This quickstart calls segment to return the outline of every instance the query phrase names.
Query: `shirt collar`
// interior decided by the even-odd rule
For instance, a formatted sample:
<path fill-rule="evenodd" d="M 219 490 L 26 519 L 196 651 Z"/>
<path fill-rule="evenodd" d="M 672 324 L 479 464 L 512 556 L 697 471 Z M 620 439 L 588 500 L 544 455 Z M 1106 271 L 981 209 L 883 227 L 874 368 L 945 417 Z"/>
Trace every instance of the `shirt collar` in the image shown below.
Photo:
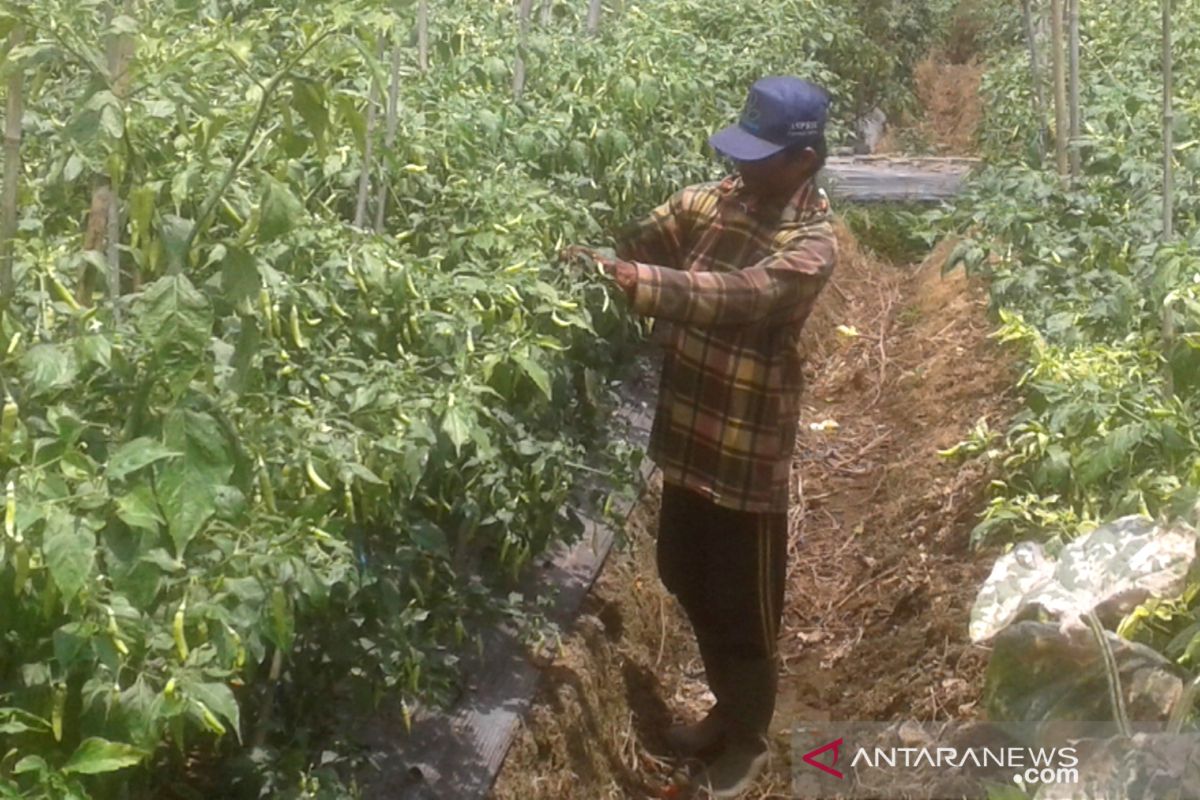
<path fill-rule="evenodd" d="M 720 184 L 721 193 L 727 202 L 731 202 L 743 212 L 752 214 L 762 210 L 774 210 L 778 209 L 781 221 L 790 222 L 799 220 L 803 215 L 828 210 L 828 203 L 824 191 L 817 187 L 815 177 L 806 180 L 783 205 L 769 204 L 747 191 L 740 176 L 735 174 L 727 177 Z"/>

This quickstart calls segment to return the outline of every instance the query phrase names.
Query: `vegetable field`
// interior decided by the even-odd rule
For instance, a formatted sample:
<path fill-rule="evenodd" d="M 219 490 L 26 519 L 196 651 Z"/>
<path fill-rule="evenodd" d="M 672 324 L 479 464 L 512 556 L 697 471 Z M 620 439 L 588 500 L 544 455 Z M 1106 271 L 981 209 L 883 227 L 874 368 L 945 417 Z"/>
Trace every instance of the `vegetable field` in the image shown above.
<path fill-rule="evenodd" d="M 610 432 L 611 382 L 640 331 L 603 283 L 555 262 L 562 245 L 599 240 L 685 183 L 719 174 L 703 138 L 737 112 L 745 86 L 761 73 L 793 72 L 825 82 L 843 98 L 836 134 L 887 93 L 899 104 L 918 40 L 905 33 L 911 54 L 863 43 L 859 2 L 808 3 L 624 2 L 588 20 L 582 2 L 328 2 L 49 0 L 0 5 L 6 113 L 0 252 L 0 483 L 5 499 L 0 576 L 0 796 L 18 798 L 343 796 L 352 755 L 329 745 L 329 699 L 360 709 L 442 703 L 456 694 L 458 655 L 495 619 L 536 617 L 536 608 L 508 592 L 531 561 L 581 528 L 572 511 L 585 477 L 626 485 L 637 457 Z M 872 18 L 878 30 L 919 31 L 935 10 L 926 6 Z"/>
<path fill-rule="evenodd" d="M 1012 425 L 964 424 L 934 463 L 980 481 L 982 501 L 947 479 L 951 510 L 970 516 L 971 542 L 1001 564 L 980 595 L 972 635 L 1001 638 L 977 707 L 999 719 L 1072 712 L 1070 698 L 1103 698 L 1083 709 L 1123 719 L 1121 671 L 1128 644 L 1178 691 L 1158 710 L 1181 724 L 1190 716 L 1200 658 L 1200 613 L 1188 537 L 1200 496 L 1200 192 L 1199 19 L 1167 0 L 1067 4 L 1063 25 L 1048 25 L 1051 3 L 851 0 L 515 0 L 317 0 L 5 0 L 0 3 L 0 82 L 5 99 L 0 228 L 0 796 L 5 799 L 355 798 L 366 760 L 345 730 L 385 709 L 408 722 L 416 709 L 453 703 L 468 681 L 459 664 L 489 626 L 512 623 L 537 640 L 559 635 L 540 621 L 545 599 L 517 592 L 532 565 L 582 532 L 579 508 L 608 508 L 610 492 L 630 491 L 640 459 L 613 424 L 616 389 L 645 333 L 604 279 L 556 258 L 566 244 L 609 244 L 620 227 L 686 184 L 723 175 L 704 139 L 736 117 L 748 83 L 763 74 L 800 74 L 830 87 L 836 99 L 830 142 L 851 145 L 856 121 L 882 107 L 893 120 L 919 119 L 916 66 L 929 51 L 982 66 L 984 120 L 976 144 L 988 165 L 956 205 L 923 214 L 849 215 L 866 240 L 958 242 L 944 264 L 985 280 L 1000 339 L 1022 367 Z M 1039 561 L 1043 583 L 1057 568 L 1118 578 L 1145 591 L 1128 607 L 1072 606 L 1107 656 L 1075 684 L 1022 685 L 1011 670 L 1050 636 L 996 610 L 1018 606 L 1045 623 L 1045 594 L 1012 589 L 1013 549 Z M 879 394 L 852 397 L 865 445 L 856 452 L 869 463 L 886 415 L 887 342 L 904 334 L 934 340 L 949 328 L 889 306 L 899 280 L 855 273 L 881 299 L 836 306 L 883 322 L 872 339 L 865 318 L 839 320 L 843 350 L 821 363 L 857 365 L 879 376 Z M 852 579 L 838 591 L 886 594 L 883 571 Z M 1136 570 L 1120 542 L 1150 549 L 1157 569 Z M 844 505 L 872 506 L 887 471 L 869 496 L 845 488 Z M 1073 48 L 1051 46 L 1059 27 L 1080 33 Z M 845 533 L 869 549 L 865 516 Z M 861 706 L 882 715 L 916 704 Z M 943 541 L 948 565 L 967 561 Z"/>
<path fill-rule="evenodd" d="M 1196 176 L 1199 172 L 1196 90 L 1199 28 L 1185 5 L 1145 1 L 1114 5 L 1067 3 L 1065 28 L 1079 33 L 1064 51 L 1078 80 L 1041 71 L 1042 80 L 1030 83 L 1030 42 L 1045 66 L 1054 46 L 1033 32 L 1047 12 L 1044 4 L 1025 4 L 1026 26 L 1015 3 L 982 88 L 990 112 L 980 144 L 992 165 L 976 183 L 973 194 L 944 219 L 965 238 L 946 263 L 988 277 L 1001 340 L 1012 344 L 1025 365 L 1019 383 L 1024 407 L 1006 431 L 979 427 L 964 448 L 995 467 L 991 499 L 973 533 L 977 545 L 1025 542 L 998 563 L 972 614 L 972 636 L 995 643 L 985 694 L 988 713 L 996 719 L 1111 719 L 1128 730 L 1129 720 L 1168 721 L 1175 732 L 1193 717 L 1200 627 L 1196 604 L 1195 533 L 1200 486 L 1200 442 L 1197 431 L 1200 320 Z M 1095 642 L 1087 664 L 1062 649 L 1065 638 L 1045 621 L 1088 627 Z M 1059 122 L 1073 118 L 1072 133 L 1050 124 L 1052 87 L 1061 82 L 1073 97 Z M 1042 577 L 1016 573 L 1044 557 Z M 1107 787 L 1120 796 L 1134 790 L 1132 783 Z M 1159 694 L 1146 689 L 1146 679 L 1168 688 Z M 1048 134 L 1061 131 L 1056 157 Z M 1007 618 L 1001 608 L 1033 612 Z"/>
<path fill-rule="evenodd" d="M 1144 1 L 1120 5 L 1032 0 L 990 4 L 941 32 L 921 94 L 942 118 L 891 133 L 911 148 L 925 131 L 961 134 L 964 75 L 978 79 L 983 121 L 970 139 L 986 164 L 954 206 L 927 212 L 840 208 L 859 242 L 879 249 L 864 255 L 844 232 L 841 271 L 811 324 L 814 371 L 794 461 L 798 477 L 792 513 L 799 537 L 781 646 L 783 715 L 775 724 L 777 768 L 748 797 L 789 797 L 796 765 L 788 730 L 798 721 L 884 720 L 1105 721 L 1117 735 L 1083 762 L 1081 786 L 994 785 L 992 798 L 1191 796 L 1200 637 L 1196 558 L 1200 441 L 1196 440 L 1198 312 L 1196 17 L 1186 3 Z M 651 724 L 680 706 L 697 719 L 711 703 L 683 620 L 637 578 L 653 564 L 653 510 L 637 550 L 602 587 L 597 621 L 610 643 L 584 631 L 572 644 L 570 664 L 590 659 L 603 680 L 589 681 L 589 670 L 556 679 L 516 752 L 536 781 L 505 774 L 502 797 L 557 797 L 554 770 L 537 771 L 535 755 L 574 775 L 601 775 L 586 787 L 594 796 L 648 795 L 632 755 L 655 754 Z M 607 745 L 590 761 L 562 745 L 559 715 L 582 727 L 600 715 Z M 1190 733 L 1168 761 L 1139 758 L 1127 735 L 1138 724 L 1150 732 Z M 669 710 L 607 685 L 637 669 L 659 673 Z M 1035 744 L 1062 745 L 1049 733 Z"/>

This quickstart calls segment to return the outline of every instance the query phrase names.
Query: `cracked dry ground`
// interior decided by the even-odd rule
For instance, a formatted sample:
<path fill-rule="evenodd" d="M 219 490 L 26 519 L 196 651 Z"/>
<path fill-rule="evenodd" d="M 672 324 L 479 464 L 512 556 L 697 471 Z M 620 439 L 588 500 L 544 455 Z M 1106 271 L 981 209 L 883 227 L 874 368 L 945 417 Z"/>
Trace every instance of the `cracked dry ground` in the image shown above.
<path fill-rule="evenodd" d="M 843 258 L 806 331 L 810 376 L 796 455 L 788 593 L 781 644 L 782 672 L 771 769 L 747 798 L 790 798 L 789 730 L 800 721 L 971 719 L 977 715 L 987 653 L 967 641 L 968 612 L 996 554 L 973 552 L 968 539 L 990 479 L 978 462 L 955 463 L 937 454 L 961 441 L 981 418 L 1002 429 L 1013 408 L 1011 367 L 990 335 L 985 290 L 956 272 L 943 279 L 939 270 L 951 244 L 943 244 L 921 265 L 891 265 L 860 249 L 847 231 L 839 231 Z M 652 549 L 659 490 L 653 484 L 630 518 L 625 546 L 614 552 L 556 662 L 548 668 L 534 710 L 520 732 L 493 794 L 500 800 L 682 797 L 670 782 L 675 763 L 662 756 L 660 731 L 676 717 L 698 718 L 711 702 L 683 614 L 658 581 Z"/>

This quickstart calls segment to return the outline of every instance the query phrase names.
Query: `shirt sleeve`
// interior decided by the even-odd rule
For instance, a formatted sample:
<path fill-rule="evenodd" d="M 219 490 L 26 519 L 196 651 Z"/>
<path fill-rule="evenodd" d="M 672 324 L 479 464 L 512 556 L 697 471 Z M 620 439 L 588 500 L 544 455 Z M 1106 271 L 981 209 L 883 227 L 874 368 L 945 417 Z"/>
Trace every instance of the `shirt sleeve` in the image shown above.
<path fill-rule="evenodd" d="M 784 323 L 804 315 L 830 275 L 837 255 L 836 240 L 828 224 L 792 233 L 770 256 L 749 267 L 732 272 L 680 271 L 637 262 L 637 283 L 632 301 L 633 310 L 643 315 L 698 326 L 742 325 L 760 323 Z"/>
<path fill-rule="evenodd" d="M 685 189 L 678 192 L 643 219 L 627 226 L 617 235 L 616 255 L 623 260 L 648 263 L 681 270 L 687 241 L 689 189 Z"/>

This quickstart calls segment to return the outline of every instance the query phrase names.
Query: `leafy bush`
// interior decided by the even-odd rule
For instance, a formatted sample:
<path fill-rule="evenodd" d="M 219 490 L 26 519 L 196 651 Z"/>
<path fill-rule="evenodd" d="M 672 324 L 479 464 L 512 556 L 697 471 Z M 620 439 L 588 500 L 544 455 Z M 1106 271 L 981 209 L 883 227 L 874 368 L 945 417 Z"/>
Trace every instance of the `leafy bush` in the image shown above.
<path fill-rule="evenodd" d="M 1182 237 L 1169 243 L 1162 240 L 1160 81 L 1155 3 L 1144 0 L 1115 7 L 1084 8 L 1083 175 L 1067 187 L 1053 173 L 1012 161 L 1034 147 L 1040 123 L 1031 113 L 1027 57 L 1016 42 L 993 59 L 985 81 L 989 114 L 983 138 L 993 164 L 978 177 L 969 195 L 954 211 L 933 215 L 933 222 L 967 235 L 948 263 L 989 276 L 994 310 L 1006 314 L 1002 337 L 1017 344 L 1030 363 L 1023 381 L 1029 403 L 1009 434 L 1008 474 L 976 536 L 1071 538 L 1104 520 L 1132 512 L 1180 513 L 1200 497 L 1193 432 L 1197 417 L 1196 287 L 1200 272 L 1195 250 L 1200 204 L 1187 188 L 1199 165 L 1192 144 L 1194 72 L 1180 77 L 1184 107 L 1177 122 L 1177 160 L 1182 176 L 1175 223 Z M 1186 64 L 1200 55 L 1200 28 L 1194 18 L 1178 15 L 1177 57 Z M 1164 309 L 1170 305 L 1179 334 L 1163 341 Z"/>
<path fill-rule="evenodd" d="M 598 238 L 684 184 L 720 174 L 702 145 L 708 133 L 737 115 L 748 82 L 766 72 L 802 73 L 854 98 L 894 73 L 881 43 L 864 48 L 853 3 L 830 2 L 819 16 L 801 0 L 746 5 L 729 0 L 634 4 L 593 40 L 561 3 L 521 48 L 530 79 L 522 101 L 510 95 L 516 28 L 510 3 L 432 3 L 432 71 L 422 75 L 402 48 L 394 145 L 365 109 L 373 80 L 387 80 L 386 44 L 407 41 L 410 9 L 361 0 L 308 3 L 184 0 L 111 16 L 101 0 L 4 4 L 4 32 L 24 22 L 28 40 L 7 55 L 5 70 L 26 75 L 25 166 L 15 258 L 16 296 L 0 309 L 0 481 L 7 508 L 0 563 L 0 797 L 157 797 L 188 774 L 211 796 L 309 796 L 338 791 L 336 778 L 313 766 L 334 706 L 368 708 L 386 695 L 404 708 L 447 701 L 459 690 L 458 656 L 482 628 L 515 609 L 508 593 L 526 566 L 582 529 L 572 512 L 583 478 L 599 472 L 620 486 L 636 461 L 610 434 L 611 382 L 640 332 L 600 282 L 553 262 L 559 246 Z M 106 258 L 79 249 L 79 221 L 106 180 L 121 200 L 121 297 L 103 293 Z M 369 196 L 384 187 L 384 236 L 351 227 L 368 144 L 379 157 Z M 123 35 L 136 46 L 128 74 L 110 75 L 101 45 Z M 842 106 L 833 134 L 845 131 L 853 110 Z"/>

